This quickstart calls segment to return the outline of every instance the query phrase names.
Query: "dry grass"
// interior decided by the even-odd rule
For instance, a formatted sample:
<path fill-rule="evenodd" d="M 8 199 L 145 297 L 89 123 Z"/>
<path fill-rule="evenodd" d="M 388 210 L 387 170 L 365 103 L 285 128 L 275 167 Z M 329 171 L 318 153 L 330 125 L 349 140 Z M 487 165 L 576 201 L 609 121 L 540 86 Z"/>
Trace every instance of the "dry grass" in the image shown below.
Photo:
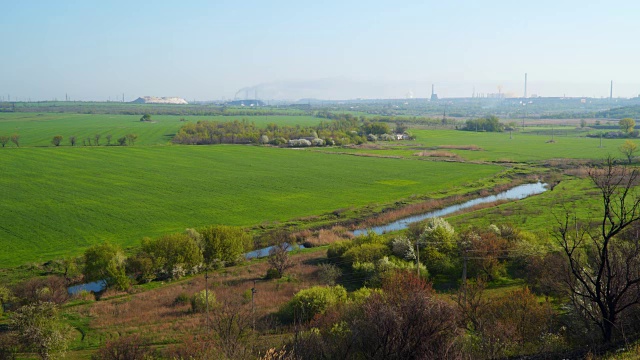
<path fill-rule="evenodd" d="M 304 243 L 304 247 L 315 247 L 327 245 L 331 244 L 338 241 L 352 238 L 353 235 L 344 227 L 337 226 L 330 229 L 321 229 L 311 236 L 307 237 Z"/>
<path fill-rule="evenodd" d="M 175 303 L 175 299 L 182 294 L 190 296 L 204 289 L 205 285 L 204 275 L 199 275 L 192 278 L 172 283 L 155 289 L 133 294 L 121 293 L 108 293 L 103 295 L 103 300 L 94 303 L 82 305 L 78 309 L 81 314 L 90 317 L 91 336 L 105 340 L 125 334 L 142 333 L 154 344 L 164 344 L 178 341 L 188 334 L 202 333 L 206 315 L 190 312 L 190 303 Z M 317 261 L 327 257 L 324 251 L 295 255 L 294 260 L 297 264 L 289 270 L 287 278 L 278 280 L 261 280 L 269 265 L 264 261 L 256 261 L 246 265 L 222 270 L 209 274 L 209 287 L 215 295 L 218 302 L 234 302 L 244 304 L 239 306 L 250 307 L 251 289 L 256 281 L 256 293 L 255 297 L 256 315 L 258 319 L 265 318 L 276 311 L 298 291 L 320 283 L 317 278 Z"/>
<path fill-rule="evenodd" d="M 439 149 L 454 149 L 458 150 L 477 151 L 483 151 L 485 150 L 476 145 L 440 145 L 436 147 Z"/>
<path fill-rule="evenodd" d="M 458 158 L 460 157 L 456 154 L 451 152 L 443 151 L 421 151 L 413 154 L 414 156 L 425 157 L 429 157 L 448 158 Z"/>

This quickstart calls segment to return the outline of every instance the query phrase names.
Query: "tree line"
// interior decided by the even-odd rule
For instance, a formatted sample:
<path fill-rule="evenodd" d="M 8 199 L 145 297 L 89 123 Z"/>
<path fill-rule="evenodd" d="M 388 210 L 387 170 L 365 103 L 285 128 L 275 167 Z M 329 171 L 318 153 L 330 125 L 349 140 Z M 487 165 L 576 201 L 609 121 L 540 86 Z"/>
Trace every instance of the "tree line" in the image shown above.
<path fill-rule="evenodd" d="M 318 125 L 304 127 L 300 125 L 293 126 L 281 125 L 270 123 L 264 128 L 257 127 L 254 122 L 250 122 L 246 119 L 229 122 L 209 121 L 200 121 L 183 125 L 171 141 L 178 144 L 198 145 L 209 144 L 269 144 L 279 146 L 285 145 L 294 146 L 311 146 L 361 144 L 368 141 L 385 140 L 392 140 L 391 130 L 386 123 L 367 121 L 363 122 L 348 114 L 345 118 L 322 122 Z"/>

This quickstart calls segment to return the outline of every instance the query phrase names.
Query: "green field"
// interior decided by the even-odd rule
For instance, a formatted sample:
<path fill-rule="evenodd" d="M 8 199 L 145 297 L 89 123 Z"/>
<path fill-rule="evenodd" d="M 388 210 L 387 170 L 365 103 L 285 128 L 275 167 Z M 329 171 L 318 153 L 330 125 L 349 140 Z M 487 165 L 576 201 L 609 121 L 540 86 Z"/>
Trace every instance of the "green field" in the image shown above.
<path fill-rule="evenodd" d="M 320 214 L 342 208 L 360 207 L 368 204 L 390 202 L 413 195 L 452 190 L 476 180 L 491 177 L 503 169 L 497 166 L 372 158 L 324 154 L 307 151 L 246 146 L 176 146 L 5 148 L 0 150 L 0 187 L 2 200 L 0 204 L 0 265 L 7 266 L 59 257 L 66 254 L 76 254 L 93 243 L 109 240 L 125 245 L 136 245 L 143 236 L 153 236 L 211 224 L 250 225 Z"/>
<path fill-rule="evenodd" d="M 579 219 L 598 219 L 602 207 L 600 194 L 589 179 L 581 179 L 568 177 L 552 190 L 526 199 L 505 203 L 487 208 L 449 217 L 448 221 L 458 229 L 463 229 L 470 226 L 475 226 L 483 228 L 493 224 L 511 224 L 521 229 L 536 232 L 549 236 L 558 228 L 558 219 L 562 220 L 565 209 L 576 214 Z"/>
<path fill-rule="evenodd" d="M 299 124 L 305 126 L 318 124 L 322 119 L 309 116 L 256 116 L 252 117 L 244 116 L 190 116 L 152 115 L 152 122 L 139 122 L 141 115 L 129 115 L 49 113 L 0 113 L 0 136 L 5 135 L 20 134 L 21 147 L 46 146 L 53 146 L 51 142 L 53 137 L 57 135 L 63 135 L 62 146 L 70 146 L 68 139 L 71 135 L 77 137 L 77 146 L 83 145 L 83 140 L 87 138 L 93 139 L 96 134 L 101 134 L 100 145 L 107 145 L 106 135 L 113 135 L 111 143 L 114 144 L 118 138 L 130 133 L 138 134 L 136 145 L 161 145 L 170 143 L 173 136 L 184 123 L 179 119 L 185 119 L 193 122 L 201 120 L 232 121 L 246 119 L 261 127 L 269 123 L 276 123 L 280 125 L 295 125 Z M 8 147 L 15 146 L 9 142 Z"/>
<path fill-rule="evenodd" d="M 549 143 L 551 136 L 536 135 L 535 133 L 513 133 L 511 138 L 508 132 L 499 133 L 479 132 L 481 133 L 451 130 L 414 130 L 410 132 L 416 136 L 416 141 L 380 143 L 384 146 L 390 146 L 381 150 L 332 148 L 326 151 L 362 153 L 409 157 L 414 157 L 414 153 L 439 146 L 453 145 L 458 146 L 475 145 L 482 149 L 477 151 L 450 149 L 442 149 L 440 150 L 457 154 L 461 159 L 471 161 L 537 162 L 552 159 L 568 158 L 573 159 L 602 159 L 610 155 L 621 158 L 622 156 L 618 149 L 626 139 L 603 139 L 601 148 L 599 139 L 573 136 L 555 135 L 553 143 Z M 640 143 L 640 139 L 633 142 Z"/>

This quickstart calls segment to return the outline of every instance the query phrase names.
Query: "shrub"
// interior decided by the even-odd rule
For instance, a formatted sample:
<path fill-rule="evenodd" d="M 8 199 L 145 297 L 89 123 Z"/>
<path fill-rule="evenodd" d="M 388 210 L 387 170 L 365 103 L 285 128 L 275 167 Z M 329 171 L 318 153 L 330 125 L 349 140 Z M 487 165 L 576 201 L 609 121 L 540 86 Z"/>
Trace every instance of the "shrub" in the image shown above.
<path fill-rule="evenodd" d="M 69 296 L 67 289 L 67 285 L 63 277 L 57 276 L 50 276 L 45 278 L 33 278 L 25 281 L 17 285 L 14 290 L 15 296 L 24 304 L 42 302 L 51 302 L 57 304 L 61 304 L 67 301 Z M 2 314 L 2 310 L 0 305 L 0 314 Z"/>
<path fill-rule="evenodd" d="M 374 243 L 372 244 L 363 244 L 359 246 L 353 247 L 345 252 L 343 256 L 344 259 L 347 263 L 352 264 L 356 262 L 371 262 L 376 261 L 390 254 L 389 248 L 385 244 Z"/>
<path fill-rule="evenodd" d="M 184 293 L 181 293 L 174 299 L 173 304 L 175 306 L 184 305 L 189 303 L 190 302 L 190 298 L 188 294 Z"/>
<path fill-rule="evenodd" d="M 319 138 L 314 138 L 311 142 L 312 145 L 315 146 L 324 146 L 325 144 L 324 140 L 323 140 Z"/>
<path fill-rule="evenodd" d="M 327 251 L 327 255 L 328 259 L 333 261 L 337 261 L 341 258 L 343 254 L 355 245 L 355 243 L 351 241 L 339 241 L 330 245 Z"/>
<path fill-rule="evenodd" d="M 289 144 L 290 147 L 308 147 L 312 145 L 310 141 L 305 139 L 295 139 L 293 140 L 289 140 L 288 144 Z"/>
<path fill-rule="evenodd" d="M 326 284 L 331 286 L 335 285 L 337 279 L 342 275 L 342 271 L 336 266 L 332 264 L 319 264 L 318 276 L 322 282 Z"/>
<path fill-rule="evenodd" d="M 400 258 L 407 260 L 412 260 L 416 259 L 414 247 L 411 241 L 405 236 L 401 236 L 395 238 L 392 242 L 392 251 L 394 255 Z"/>
<path fill-rule="evenodd" d="M 277 279 L 281 278 L 281 274 L 280 273 L 277 269 L 273 268 L 269 268 L 266 273 L 265 278 L 266 279 Z"/>
<path fill-rule="evenodd" d="M 322 314 L 328 309 L 337 305 L 345 302 L 347 298 L 347 293 L 344 287 L 339 285 L 331 287 L 317 286 L 302 290 L 295 294 L 293 298 L 281 309 L 281 314 L 286 320 L 291 321 L 299 320 L 304 322 L 308 321 L 317 315 Z"/>
<path fill-rule="evenodd" d="M 203 290 L 193 295 L 191 299 L 191 303 L 192 311 L 198 313 L 205 312 L 207 309 L 207 294 L 208 298 L 209 311 L 215 308 L 217 304 L 216 298 L 214 293 L 210 290 L 207 291 Z"/>

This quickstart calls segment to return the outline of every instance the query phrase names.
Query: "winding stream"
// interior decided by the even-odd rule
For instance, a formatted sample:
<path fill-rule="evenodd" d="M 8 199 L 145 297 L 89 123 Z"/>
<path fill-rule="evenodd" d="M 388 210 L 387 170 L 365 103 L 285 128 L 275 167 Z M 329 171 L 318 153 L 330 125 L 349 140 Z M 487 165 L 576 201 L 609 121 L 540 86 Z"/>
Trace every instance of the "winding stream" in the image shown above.
<path fill-rule="evenodd" d="M 539 182 L 538 183 L 526 184 L 517 186 L 509 190 L 493 195 L 474 199 L 463 203 L 450 206 L 441 209 L 418 215 L 407 217 L 385 225 L 368 228 L 361 228 L 352 232 L 357 236 L 365 234 L 369 231 L 373 231 L 377 234 L 381 234 L 393 231 L 406 229 L 410 224 L 434 217 L 440 217 L 481 204 L 494 202 L 500 200 L 518 200 L 547 191 L 546 184 Z"/>

